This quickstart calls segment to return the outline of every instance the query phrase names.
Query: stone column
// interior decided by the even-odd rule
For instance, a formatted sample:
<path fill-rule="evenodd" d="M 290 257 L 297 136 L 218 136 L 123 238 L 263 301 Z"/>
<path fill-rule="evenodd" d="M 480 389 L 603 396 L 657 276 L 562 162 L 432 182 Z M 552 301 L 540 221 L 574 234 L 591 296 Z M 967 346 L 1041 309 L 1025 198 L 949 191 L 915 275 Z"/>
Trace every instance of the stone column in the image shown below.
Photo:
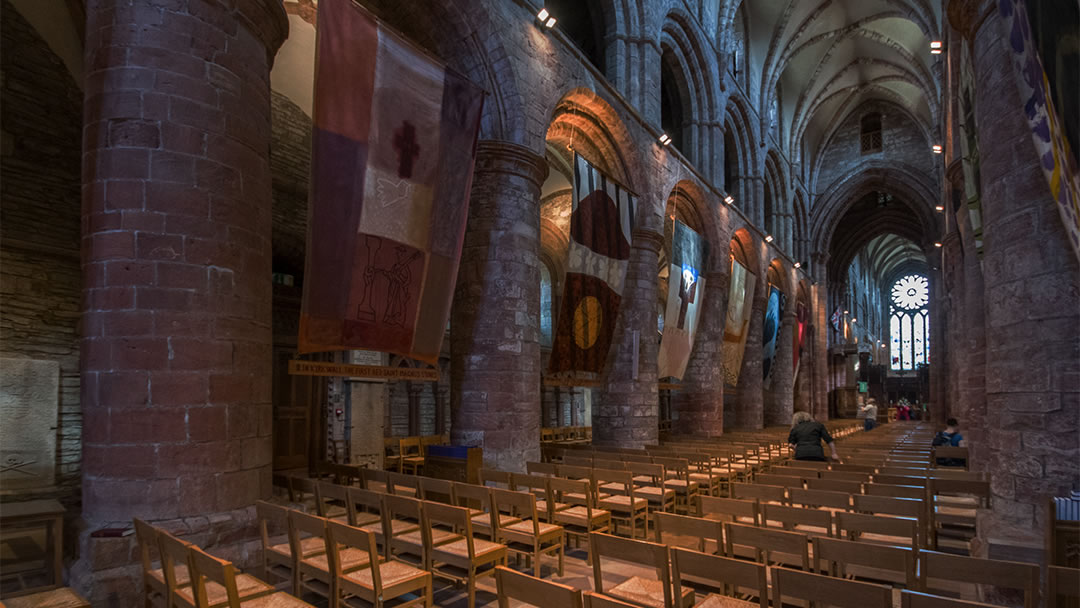
<path fill-rule="evenodd" d="M 829 412 L 828 403 L 828 340 L 831 312 L 828 302 L 828 292 L 826 284 L 828 254 L 816 253 L 813 256 L 813 275 L 816 281 L 811 290 L 812 303 L 811 334 L 806 343 L 812 342 L 813 356 L 812 389 L 812 407 L 811 412 L 815 420 L 823 422 L 827 420 Z"/>
<path fill-rule="evenodd" d="M 87 7 L 82 239 L 83 285 L 82 388 L 83 432 L 83 516 L 90 526 L 139 518 L 153 520 L 200 515 L 245 507 L 270 494 L 271 464 L 271 194 L 268 151 L 270 140 L 269 72 L 273 55 L 286 36 L 288 24 L 281 3 L 265 0 L 240 3 L 214 1 L 91 0 Z"/>
<path fill-rule="evenodd" d="M 683 382 L 684 387 L 677 400 L 680 417 L 676 427 L 679 433 L 694 435 L 713 436 L 722 434 L 724 426 L 724 386 L 722 349 L 730 275 L 724 269 L 729 258 L 722 254 L 722 262 L 713 265 L 720 268 L 705 274 L 705 284 L 703 305 L 693 347 Z"/>
<path fill-rule="evenodd" d="M 637 448 L 658 440 L 658 342 L 656 338 L 656 313 L 657 289 L 656 270 L 663 239 L 660 233 L 640 229 L 634 231 L 629 266 L 609 361 L 609 368 L 598 396 L 599 406 L 594 410 L 592 421 L 594 443 Z"/>
<path fill-rule="evenodd" d="M 479 145 L 470 201 L 468 222 L 452 310 L 451 335 L 451 440 L 454 444 L 482 446 L 485 465 L 503 470 L 523 471 L 526 461 L 539 459 L 540 396 L 541 381 L 539 333 L 539 193 L 547 172 L 546 160 L 524 147 L 506 142 L 482 141 Z"/>
<path fill-rule="evenodd" d="M 778 337 L 772 373 L 771 390 L 764 405 L 764 422 L 765 426 L 789 425 L 794 411 L 793 343 L 795 322 L 795 314 L 793 302 L 785 308 Z"/>
<path fill-rule="evenodd" d="M 762 350 L 763 322 L 767 299 L 767 281 L 763 269 L 756 281 L 751 316 L 742 364 L 737 386 L 736 427 L 747 429 L 759 429 L 764 427 Z"/>
<path fill-rule="evenodd" d="M 767 231 L 765 224 L 765 178 L 760 175 L 756 175 L 749 178 L 752 182 L 752 206 L 747 208 L 748 214 L 755 225 Z"/>
<path fill-rule="evenodd" d="M 982 261 L 985 311 L 985 376 L 986 416 L 969 424 L 983 428 L 972 459 L 974 468 L 992 473 L 993 509 L 979 512 L 978 535 L 973 554 L 1003 559 L 1042 558 L 1047 514 L 1046 496 L 1060 496 L 1075 488 L 1080 450 L 1076 438 L 1080 416 L 1080 269 L 1039 161 L 1024 110 L 1026 100 L 1016 86 L 1010 30 L 995 1 L 955 0 L 948 3 L 950 22 L 972 42 L 976 82 L 975 108 L 981 159 L 981 195 L 985 241 Z"/>

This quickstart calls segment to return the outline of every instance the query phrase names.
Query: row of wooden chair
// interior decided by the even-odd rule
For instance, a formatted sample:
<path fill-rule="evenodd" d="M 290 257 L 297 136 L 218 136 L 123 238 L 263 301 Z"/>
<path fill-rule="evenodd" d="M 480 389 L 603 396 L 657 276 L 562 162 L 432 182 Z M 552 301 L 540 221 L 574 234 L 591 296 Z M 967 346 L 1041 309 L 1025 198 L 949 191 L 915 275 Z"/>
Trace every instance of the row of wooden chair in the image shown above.
<path fill-rule="evenodd" d="M 424 465 L 428 446 L 433 445 L 444 445 L 449 443 L 449 437 L 445 435 L 429 435 L 425 436 L 391 437 L 384 438 L 384 469 L 397 471 L 407 474 L 417 474 Z"/>
<path fill-rule="evenodd" d="M 551 445 L 558 444 L 566 445 L 587 444 L 591 442 L 592 438 L 592 427 L 588 426 L 567 426 L 563 427 L 545 427 L 541 428 L 540 440 L 542 444 L 547 444 Z"/>
<path fill-rule="evenodd" d="M 239 573 L 232 563 L 209 554 L 193 544 L 175 536 L 163 529 L 135 518 L 134 524 L 143 578 L 145 607 L 162 606 L 169 608 L 311 608 L 309 604 L 251 575 Z"/>

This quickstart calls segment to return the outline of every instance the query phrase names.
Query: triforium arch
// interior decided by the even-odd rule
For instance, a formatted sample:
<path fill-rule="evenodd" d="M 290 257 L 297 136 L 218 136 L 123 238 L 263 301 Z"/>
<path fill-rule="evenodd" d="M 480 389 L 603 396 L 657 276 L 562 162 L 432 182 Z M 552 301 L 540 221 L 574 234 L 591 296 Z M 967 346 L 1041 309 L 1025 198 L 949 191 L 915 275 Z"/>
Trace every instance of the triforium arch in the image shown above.
<path fill-rule="evenodd" d="M 758 138 L 754 129 L 754 121 L 750 120 L 750 114 L 746 102 L 737 93 L 729 96 L 724 118 L 725 135 L 724 158 L 725 168 L 724 191 L 735 198 L 735 205 L 747 215 L 751 221 L 755 221 L 755 208 L 753 179 L 758 171 Z"/>
<path fill-rule="evenodd" d="M 642 174 L 637 170 L 641 165 L 632 145 L 632 139 L 618 115 L 607 101 L 589 89 L 577 88 L 566 93 L 554 106 L 545 139 L 545 153 L 558 154 L 572 161 L 561 163 L 560 167 L 571 168 L 574 151 L 583 156 L 591 163 L 631 189 L 635 189 L 634 176 Z"/>
<path fill-rule="evenodd" d="M 774 243 L 790 255 L 791 251 L 788 235 L 787 221 L 790 215 L 785 176 L 783 169 L 784 165 L 775 149 L 771 149 L 766 153 L 764 169 L 764 219 L 763 228 L 774 237 Z"/>

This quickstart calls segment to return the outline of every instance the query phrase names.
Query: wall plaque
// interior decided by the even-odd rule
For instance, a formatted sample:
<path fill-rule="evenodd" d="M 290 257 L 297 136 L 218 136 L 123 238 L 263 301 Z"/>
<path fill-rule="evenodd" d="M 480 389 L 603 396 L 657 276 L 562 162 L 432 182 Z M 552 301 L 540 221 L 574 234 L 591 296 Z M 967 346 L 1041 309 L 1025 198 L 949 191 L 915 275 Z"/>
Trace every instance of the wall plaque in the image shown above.
<path fill-rule="evenodd" d="M 56 461 L 56 431 L 58 416 L 59 386 L 59 363 L 54 361 L 8 358 L 0 358 L 0 491 L 20 490 L 53 486 Z"/>

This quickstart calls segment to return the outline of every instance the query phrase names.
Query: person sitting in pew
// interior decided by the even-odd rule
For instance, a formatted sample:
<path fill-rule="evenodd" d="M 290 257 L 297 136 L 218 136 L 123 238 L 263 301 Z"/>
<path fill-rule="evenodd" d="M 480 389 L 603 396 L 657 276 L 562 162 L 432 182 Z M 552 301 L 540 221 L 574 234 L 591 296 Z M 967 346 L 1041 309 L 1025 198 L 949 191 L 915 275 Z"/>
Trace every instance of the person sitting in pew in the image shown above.
<path fill-rule="evenodd" d="M 814 421 L 808 412 L 801 411 L 794 414 L 792 422 L 792 426 L 788 439 L 788 443 L 793 451 L 796 460 L 819 461 L 826 461 L 821 443 L 821 439 L 827 443 L 831 451 L 831 459 L 840 462 L 840 457 L 835 446 L 833 439 L 826 428 L 822 423 Z"/>

